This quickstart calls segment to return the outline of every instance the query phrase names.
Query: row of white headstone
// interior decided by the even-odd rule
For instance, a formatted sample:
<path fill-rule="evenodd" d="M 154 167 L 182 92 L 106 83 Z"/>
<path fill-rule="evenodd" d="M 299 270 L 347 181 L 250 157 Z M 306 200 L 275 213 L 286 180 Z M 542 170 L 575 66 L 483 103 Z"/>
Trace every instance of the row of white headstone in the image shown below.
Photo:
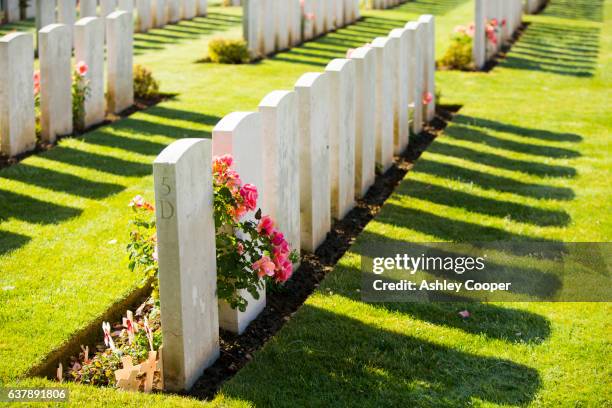
<path fill-rule="evenodd" d="M 397 6 L 398 5 L 404 3 L 409 0 L 368 0 L 369 2 L 369 7 L 373 9 L 386 9 Z"/>
<path fill-rule="evenodd" d="M 161 310 L 164 339 L 164 384 L 170 390 L 188 389 L 219 355 L 219 327 L 241 334 L 265 306 L 265 296 L 256 302 L 252 298 L 245 313 L 233 310 L 217 300 L 216 289 L 215 235 L 211 162 L 214 156 L 229 154 L 234 158 L 233 167 L 240 175 L 243 182 L 257 185 L 259 192 L 259 205 L 264 212 L 271 215 L 293 248 L 314 252 L 325 239 L 334 219 L 342 219 L 354 206 L 356 199 L 363 197 L 375 180 L 375 168 L 389 169 L 394 155 L 402 152 L 408 147 L 410 111 L 414 133 L 422 130 L 424 121 L 433 119 L 436 102 L 425 103 L 423 93 L 435 94 L 434 16 L 426 15 L 352 52 L 348 58 L 331 60 L 324 72 L 306 73 L 299 78 L 293 90 L 271 92 L 261 101 L 257 112 L 234 112 L 224 117 L 213 129 L 212 139 L 183 139 L 173 143 L 158 156 L 153 164 L 156 208 Z"/>
<path fill-rule="evenodd" d="M 360 18 L 359 0 L 244 0 L 243 35 L 248 45 L 250 56 L 254 58 L 263 57 L 272 53 L 290 48 L 310 39 L 352 23 Z"/>
<path fill-rule="evenodd" d="M 509 42 L 522 23 L 523 9 L 523 0 L 475 0 L 474 26 L 473 45 L 472 49 L 474 62 L 476 69 L 482 69 L 487 61 L 500 51 L 501 47 Z M 497 41 L 494 45 L 487 41 L 486 30 L 486 25 L 496 19 L 499 30 Z"/>
<path fill-rule="evenodd" d="M 30 0 L 32 5 L 27 8 L 33 8 L 36 20 L 37 31 L 50 24 L 59 23 L 70 26 L 74 25 L 78 13 L 79 18 L 92 17 L 99 17 L 104 18 L 116 11 L 127 11 L 136 17 L 135 30 L 139 32 L 145 32 L 154 27 L 162 27 L 169 23 L 175 23 L 181 20 L 190 20 L 198 16 L 207 16 L 208 0 L 80 0 L 77 9 L 77 0 Z M 17 2 L 17 10 L 19 0 L 7 0 L 11 8 L 16 8 L 12 3 Z"/>
<path fill-rule="evenodd" d="M 88 69 L 84 77 L 89 89 L 83 108 L 83 124 L 86 129 L 105 120 L 106 111 L 119 113 L 133 105 L 133 57 L 132 52 L 133 34 L 131 13 L 124 11 L 115 11 L 107 16 L 105 20 L 98 17 L 88 17 L 81 19 L 74 24 L 74 61 L 86 63 Z M 36 145 L 35 122 L 34 67 L 33 36 L 29 33 L 12 33 L 0 38 L 0 152 L 9 156 L 13 156 L 32 150 Z M 73 133 L 72 82 L 73 72 L 71 30 L 67 24 L 50 24 L 39 30 L 40 108 L 41 137 L 43 141 L 54 142 L 58 136 L 67 135 Z M 106 84 L 107 92 L 105 98 L 105 60 L 106 64 Z"/>

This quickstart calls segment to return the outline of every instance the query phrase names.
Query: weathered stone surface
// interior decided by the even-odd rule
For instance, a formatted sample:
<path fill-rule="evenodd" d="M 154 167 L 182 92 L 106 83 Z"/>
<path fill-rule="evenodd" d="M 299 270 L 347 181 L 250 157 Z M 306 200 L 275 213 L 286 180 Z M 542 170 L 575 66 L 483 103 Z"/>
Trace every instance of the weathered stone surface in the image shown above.
<path fill-rule="evenodd" d="M 275 0 L 275 42 L 276 46 L 275 47 L 277 51 L 286 50 L 289 46 L 290 29 L 289 22 L 289 2 L 286 0 Z"/>
<path fill-rule="evenodd" d="M 325 14 L 325 0 L 314 0 L 313 4 L 314 6 L 314 32 L 315 36 L 319 36 L 325 32 L 324 22 Z"/>
<path fill-rule="evenodd" d="M 392 82 L 394 62 L 393 57 L 393 45 L 390 41 L 390 37 L 378 37 L 371 43 L 376 53 L 377 68 L 376 87 L 376 163 L 385 171 L 390 167 L 393 161 L 393 116 L 394 91 L 392 88 Z"/>
<path fill-rule="evenodd" d="M 428 122 L 434 119 L 435 115 L 435 108 L 436 104 L 435 97 L 435 71 L 436 67 L 435 60 L 435 19 L 433 15 L 424 15 L 419 18 L 419 20 L 424 26 L 424 39 L 423 43 L 424 47 L 423 53 L 424 65 L 424 91 L 432 96 L 431 102 L 423 106 L 425 118 Z"/>
<path fill-rule="evenodd" d="M 303 39 L 305 41 L 312 39 L 315 35 L 315 22 L 314 15 L 316 8 L 316 0 L 304 0 L 304 16 Z"/>
<path fill-rule="evenodd" d="M 179 0 L 167 0 L 168 8 L 168 21 L 171 23 L 175 23 L 179 21 L 181 17 L 180 3 Z"/>
<path fill-rule="evenodd" d="M 195 18 L 196 14 L 196 1 L 194 0 L 181 0 L 183 1 L 182 6 L 182 12 L 183 10 L 182 18 L 188 20 Z"/>
<path fill-rule="evenodd" d="M 57 7 L 57 22 L 65 25 L 68 27 L 70 35 L 70 43 L 74 44 L 73 38 L 74 24 L 76 20 L 76 0 L 58 0 Z"/>
<path fill-rule="evenodd" d="M 336 18 L 335 16 L 336 10 L 335 1 L 331 0 L 324 1 L 324 30 L 327 32 L 332 31 L 335 27 L 335 22 Z"/>
<path fill-rule="evenodd" d="M 265 51 L 264 46 L 262 22 L 263 15 L 262 0 L 245 0 L 243 22 L 243 36 L 246 42 L 250 56 L 254 59 L 263 56 Z"/>
<path fill-rule="evenodd" d="M 163 331 L 163 368 L 165 388 L 170 391 L 188 390 L 201 375 L 220 355 L 218 305 L 216 290 L 216 260 L 211 159 L 212 161 L 211 141 L 206 139 L 183 139 L 175 142 L 162 151 L 153 164 L 155 191 L 159 269 L 160 300 Z"/>
<path fill-rule="evenodd" d="M 301 9 L 300 0 L 287 0 L 289 7 L 288 15 L 290 31 L 290 37 L 289 42 L 291 46 L 299 45 L 302 41 L 302 13 Z"/>
<path fill-rule="evenodd" d="M 409 31 L 414 32 L 414 36 L 411 36 L 411 47 L 414 51 L 409 54 L 411 58 L 410 64 L 411 68 L 411 82 L 414 86 L 412 94 L 414 97 L 412 104 L 412 127 L 415 134 L 421 133 L 423 129 L 423 106 L 422 101 L 424 88 L 424 65 L 423 61 L 425 26 L 417 22 L 410 22 L 405 26 Z"/>
<path fill-rule="evenodd" d="M 105 17 L 107 16 L 117 9 L 117 0 L 100 0 L 100 15 L 101 17 Z"/>
<path fill-rule="evenodd" d="M 396 90 L 394 110 L 394 151 L 396 155 L 401 155 L 408 146 L 409 134 L 409 120 L 408 116 L 409 108 L 408 98 L 410 90 L 409 81 L 409 58 L 408 54 L 410 41 L 410 34 L 407 29 L 395 29 L 390 32 L 390 37 L 396 39 L 396 43 L 395 50 L 397 63 L 393 78 L 395 82 L 393 86 Z"/>
<path fill-rule="evenodd" d="M 79 0 L 79 16 L 81 19 L 85 17 L 95 17 L 97 14 L 97 7 L 96 0 Z"/>
<path fill-rule="evenodd" d="M 329 85 L 327 76 L 323 73 L 306 73 L 297 81 L 295 87 L 298 97 L 299 114 L 298 121 L 299 125 L 300 165 L 301 238 L 302 249 L 313 252 L 324 240 L 331 227 L 330 168 L 329 133 Z"/>
<path fill-rule="evenodd" d="M 473 54 L 473 59 L 475 67 L 478 71 L 484 67 L 486 60 L 486 41 L 485 36 L 486 14 L 485 10 L 486 4 L 486 0 L 475 0 L 475 14 L 474 25 L 473 46 L 472 50 Z"/>
<path fill-rule="evenodd" d="M 351 59 L 334 59 L 327 66 L 325 71 L 328 78 L 330 93 L 330 103 L 329 116 L 330 130 L 329 134 L 330 150 L 331 214 L 333 218 L 340 220 L 354 207 L 355 186 L 355 63 Z"/>
<path fill-rule="evenodd" d="M 155 27 L 162 27 L 166 25 L 168 20 L 167 7 L 166 0 L 154 0 L 153 6 L 154 24 Z"/>
<path fill-rule="evenodd" d="M 136 8 L 137 12 L 136 25 L 138 32 L 146 32 L 153 27 L 153 20 L 151 0 L 136 0 Z"/>
<path fill-rule="evenodd" d="M 197 15 L 200 16 L 207 16 L 208 14 L 208 1 L 206 0 L 197 0 Z"/>
<path fill-rule="evenodd" d="M 344 12 L 344 0 L 336 0 L 335 3 L 335 24 L 337 28 L 340 28 L 345 26 Z"/>
<path fill-rule="evenodd" d="M 117 10 L 127 11 L 128 12 L 134 14 L 134 7 L 135 9 L 134 2 L 136 0 L 118 0 L 118 3 Z"/>
<path fill-rule="evenodd" d="M 355 17 L 354 2 L 353 0 L 342 0 L 340 1 L 344 1 L 344 20 L 345 24 L 350 24 L 355 21 Z"/>
<path fill-rule="evenodd" d="M 375 180 L 376 124 L 376 86 L 377 68 L 375 50 L 370 47 L 362 47 L 353 51 L 350 57 L 355 63 L 356 130 L 355 145 L 356 152 L 355 157 L 355 195 L 357 199 L 364 196 Z"/>
<path fill-rule="evenodd" d="M 38 32 L 44 27 L 50 24 L 54 24 L 56 17 L 55 15 L 56 11 L 56 7 L 55 1 L 43 0 L 35 0 L 35 12 L 36 28 Z"/>
<path fill-rule="evenodd" d="M 52 24 L 44 27 L 39 33 L 39 53 L 40 79 L 41 137 L 44 141 L 53 143 L 58 136 L 71 134 L 73 130 L 72 105 L 72 69 L 71 64 L 72 48 L 70 30 L 66 25 L 58 24 Z"/>
<path fill-rule="evenodd" d="M 232 167 L 240 176 L 243 183 L 248 183 L 257 187 L 259 195 L 258 204 L 262 211 L 267 212 L 268 207 L 264 179 L 264 147 L 261 115 L 257 112 L 234 112 L 224 117 L 213 129 L 213 156 L 232 155 L 234 159 Z M 247 311 L 241 312 L 232 308 L 224 301 L 219 301 L 219 319 L 221 328 L 241 335 L 247 327 L 261 312 L 266 307 L 265 289 L 259 291 L 260 297 L 257 301 L 245 290 L 241 291 L 241 295 L 248 301 Z M 254 213 L 246 214 L 253 219 Z"/>
<path fill-rule="evenodd" d="M 33 35 L 24 33 L 12 33 L 0 38 L 0 152 L 10 156 L 14 156 L 33 149 L 36 141 L 35 128 L 35 115 L 33 85 L 34 56 L 33 43 Z"/>
<path fill-rule="evenodd" d="M 259 0 L 262 1 L 263 7 L 262 22 L 263 20 L 263 37 L 264 55 L 272 54 L 275 50 L 276 26 L 276 11 L 275 4 L 276 0 Z"/>
<path fill-rule="evenodd" d="M 293 249 L 299 250 L 300 246 L 300 183 L 298 123 L 298 97 L 294 91 L 272 91 L 259 103 L 259 110 L 262 120 L 263 142 L 265 162 L 264 169 L 264 183 L 265 187 L 267 212 L 277 222 L 279 230 L 283 233 Z"/>
<path fill-rule="evenodd" d="M 133 105 L 134 101 L 133 82 L 133 33 L 131 13 L 124 11 L 115 11 L 106 17 L 106 38 L 107 46 L 108 78 L 107 82 L 108 88 L 108 107 L 109 111 L 117 114 Z"/>
<path fill-rule="evenodd" d="M 86 128 L 104 121 L 105 115 L 104 76 L 104 25 L 102 19 L 95 17 L 86 17 L 76 22 L 74 28 L 75 54 L 75 59 L 77 62 L 82 61 L 86 63 L 88 67 L 88 71 L 85 78 L 87 79 L 89 88 L 89 93 L 84 105 L 84 118 L 83 123 Z"/>

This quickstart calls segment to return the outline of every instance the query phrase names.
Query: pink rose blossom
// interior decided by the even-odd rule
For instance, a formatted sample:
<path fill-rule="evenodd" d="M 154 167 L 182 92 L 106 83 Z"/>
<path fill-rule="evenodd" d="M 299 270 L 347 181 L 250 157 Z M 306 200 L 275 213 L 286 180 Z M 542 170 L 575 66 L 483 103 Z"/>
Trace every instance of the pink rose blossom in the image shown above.
<path fill-rule="evenodd" d="M 79 61 L 76 65 L 76 69 L 77 73 L 81 76 L 85 76 L 86 75 L 88 71 L 88 67 L 86 63 L 83 61 Z"/>
<path fill-rule="evenodd" d="M 263 234 L 266 235 L 270 235 L 274 230 L 274 223 L 271 217 L 266 215 L 262 217 L 257 228 L 258 232 Z"/>
<path fill-rule="evenodd" d="M 468 310 L 464 310 L 459 312 L 458 311 L 459 316 L 465 319 L 465 318 L 469 318 L 471 314 L 470 313 Z"/>
<path fill-rule="evenodd" d="M 239 255 L 245 254 L 244 253 L 244 246 L 240 241 L 237 245 L 237 251 Z"/>
<path fill-rule="evenodd" d="M 433 95 L 429 92 L 424 92 L 423 97 L 423 104 L 427 105 L 431 103 L 433 100 Z"/>
<path fill-rule="evenodd" d="M 276 246 L 278 246 L 285 242 L 284 234 L 283 233 L 279 231 L 275 231 L 272 237 L 272 243 Z"/>
<path fill-rule="evenodd" d="M 257 273 L 260 278 L 266 276 L 274 276 L 275 265 L 268 256 L 263 256 L 262 258 L 252 264 L 252 269 Z"/>
<path fill-rule="evenodd" d="M 240 195 L 242 196 L 244 204 L 248 210 L 255 210 L 257 205 L 258 193 L 257 189 L 254 185 L 250 184 L 245 184 L 240 190 Z"/>

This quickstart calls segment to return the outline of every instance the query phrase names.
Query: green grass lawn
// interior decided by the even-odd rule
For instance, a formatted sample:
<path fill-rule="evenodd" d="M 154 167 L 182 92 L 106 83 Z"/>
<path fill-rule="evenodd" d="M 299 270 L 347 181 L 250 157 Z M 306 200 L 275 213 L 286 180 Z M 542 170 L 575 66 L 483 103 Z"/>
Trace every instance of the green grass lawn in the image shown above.
<path fill-rule="evenodd" d="M 373 305 L 359 301 L 359 255 L 367 243 L 394 241 L 440 241 L 528 239 L 575 241 L 610 241 L 609 139 L 611 124 L 606 104 L 610 86 L 612 25 L 604 26 L 603 15 L 612 13 L 612 2 L 555 0 L 544 15 L 527 18 L 532 24 L 506 60 L 490 74 L 439 72 L 437 78 L 445 102 L 463 106 L 457 119 L 423 157 L 321 287 L 287 325 L 235 378 L 225 385 L 215 404 L 238 406 L 348 406 L 428 406 L 499 405 L 600 406 L 610 399 L 609 304 L 497 304 Z M 225 36 L 240 36 L 238 9 L 213 9 L 210 17 L 136 36 L 137 62 L 151 67 L 162 82 L 163 91 L 180 94 L 175 99 L 94 132 L 81 139 L 67 139 L 51 151 L 0 172 L 0 290 L 0 313 L 0 383 L 50 384 L 44 380 L 22 378 L 31 367 L 135 288 L 138 277 L 127 272 L 123 248 L 126 242 L 127 201 L 138 192 L 152 198 L 151 161 L 164 146 L 181 137 L 209 137 L 211 129 L 222 116 L 235 110 L 254 110 L 264 94 L 276 89 L 290 89 L 302 72 L 322 70 L 329 60 L 424 13 L 433 12 L 437 15 L 437 54 L 441 53 L 454 26 L 472 20 L 473 2 L 460 0 L 422 0 L 388 11 L 367 12 L 364 22 L 255 65 L 221 66 L 195 63 L 205 54 L 206 42 L 218 29 Z M 81 404 L 195 405 L 200 402 L 176 396 L 145 396 L 71 385 L 72 401 Z M 474 316 L 465 322 L 455 312 L 468 307 Z"/>

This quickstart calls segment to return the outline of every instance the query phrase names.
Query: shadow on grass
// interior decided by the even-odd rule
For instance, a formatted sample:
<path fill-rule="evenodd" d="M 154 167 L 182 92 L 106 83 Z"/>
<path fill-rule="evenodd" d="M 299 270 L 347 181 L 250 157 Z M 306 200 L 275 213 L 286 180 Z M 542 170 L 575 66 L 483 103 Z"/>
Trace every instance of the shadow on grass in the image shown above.
<path fill-rule="evenodd" d="M 457 7 L 458 7 L 470 0 L 417 0 L 415 1 L 407 2 L 397 7 L 404 11 L 420 14 L 431 14 L 441 16 L 446 14 Z"/>
<path fill-rule="evenodd" d="M 526 223 L 538 226 L 567 226 L 572 218 L 564 211 L 547 210 L 524 204 L 474 195 L 442 186 L 426 183 L 412 179 L 405 183 L 401 184 L 396 192 L 398 194 L 456 208 L 462 208 L 470 212 L 507 219 L 517 222 Z"/>
<path fill-rule="evenodd" d="M 541 379 L 535 369 L 501 358 L 480 356 L 398 332 L 384 329 L 380 325 L 367 324 L 357 319 L 307 304 L 300 309 L 294 321 L 259 353 L 256 360 L 243 369 L 223 390 L 226 397 L 249 401 L 258 406 L 273 406 L 281 401 L 290 406 L 353 406 L 368 407 L 391 406 L 469 406 L 474 399 L 500 405 L 523 405 L 532 401 L 541 385 Z M 265 384 L 278 383 L 281 378 L 282 387 L 264 387 Z"/>
<path fill-rule="evenodd" d="M 28 196 L 4 190 L 0 190 L 0 221 L 4 221 L 10 219 L 16 219 L 33 224 L 57 224 L 75 217 L 82 213 L 81 209 L 64 206 L 44 201 Z M 20 236 L 14 236 L 18 241 L 3 240 L 10 247 L 14 249 L 19 242 L 23 242 Z M 6 251 L 3 247 L 0 251 Z"/>
<path fill-rule="evenodd" d="M 134 46 L 135 54 L 137 55 L 147 51 L 153 51 L 162 49 L 168 46 L 175 45 L 181 42 L 192 40 L 219 31 L 225 31 L 241 23 L 241 18 L 237 16 L 227 15 L 219 13 L 209 13 L 208 17 L 197 17 L 192 20 L 184 21 L 157 29 L 153 29 L 146 33 L 137 33 L 134 37 Z"/>
<path fill-rule="evenodd" d="M 507 68 L 542 71 L 562 75 L 581 77 L 592 77 L 596 71 L 599 48 L 600 29 L 596 27 L 569 27 L 565 25 L 535 21 L 531 24 L 500 65 Z"/>
<path fill-rule="evenodd" d="M 73 148 L 60 145 L 48 152 L 44 157 L 46 159 L 63 163 L 75 166 L 82 167 L 110 174 L 129 177 L 134 176 L 143 176 L 151 173 L 151 165 L 147 164 L 130 161 L 115 157 L 80 150 Z"/>
<path fill-rule="evenodd" d="M 4 255 L 25 245 L 32 239 L 27 236 L 6 231 L 0 229 L 0 256 Z"/>
<path fill-rule="evenodd" d="M 587 20 L 597 22 L 603 22 L 603 0 L 555 0 L 550 2 L 542 14 L 548 16 L 577 20 Z"/>

